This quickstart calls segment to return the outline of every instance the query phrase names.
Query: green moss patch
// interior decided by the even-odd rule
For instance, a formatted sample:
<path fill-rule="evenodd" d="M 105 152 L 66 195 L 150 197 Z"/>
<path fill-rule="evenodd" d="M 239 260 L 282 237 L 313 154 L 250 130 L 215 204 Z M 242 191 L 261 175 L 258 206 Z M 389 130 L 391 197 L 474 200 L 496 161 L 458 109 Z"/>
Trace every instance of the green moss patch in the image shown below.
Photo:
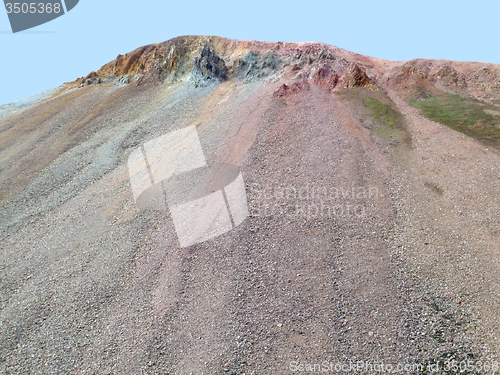
<path fill-rule="evenodd" d="M 360 125 L 369 130 L 380 139 L 387 141 L 392 145 L 403 146 L 411 146 L 411 139 L 406 129 L 404 117 L 397 109 L 396 105 L 386 93 L 381 90 L 368 90 L 361 88 L 345 89 L 335 93 L 341 100 L 349 105 L 352 116 L 359 121 Z"/>
<path fill-rule="evenodd" d="M 392 109 L 390 105 L 383 103 L 377 99 L 373 97 L 369 96 L 365 96 L 363 99 L 363 103 L 365 107 L 369 109 L 374 117 L 382 122 L 389 127 L 393 128 L 395 124 L 397 119 L 401 115 L 393 109 Z"/>
<path fill-rule="evenodd" d="M 423 115 L 429 119 L 440 123 L 474 138 L 486 144 L 500 147 L 500 117 L 484 110 L 498 110 L 498 107 L 489 105 L 472 98 L 463 98 L 457 95 L 447 94 L 429 97 L 423 100 L 408 100 L 409 104 L 421 110 Z"/>

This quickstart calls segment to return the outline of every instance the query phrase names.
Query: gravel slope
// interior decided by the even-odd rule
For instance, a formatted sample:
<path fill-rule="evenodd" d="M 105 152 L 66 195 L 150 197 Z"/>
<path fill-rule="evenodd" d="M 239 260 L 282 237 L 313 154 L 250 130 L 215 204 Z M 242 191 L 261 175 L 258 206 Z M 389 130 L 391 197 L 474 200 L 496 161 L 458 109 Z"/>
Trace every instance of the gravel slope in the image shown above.
<path fill-rule="evenodd" d="M 469 138 L 420 116 L 392 85 L 380 83 L 401 115 L 406 141 L 390 139 L 369 129 L 379 120 L 369 117 L 358 101 L 340 91 L 330 91 L 319 85 L 282 96 L 275 94 L 283 84 L 289 85 L 291 77 L 280 70 L 264 78 L 203 84 L 185 80 L 173 84 L 142 86 L 105 83 L 64 91 L 51 99 L 0 119 L 0 180 L 2 208 L 0 212 L 0 374 L 289 374 L 308 364 L 335 365 L 360 361 L 390 365 L 428 365 L 444 359 L 493 361 L 498 353 L 499 281 L 499 153 Z M 221 237 L 180 249 L 172 220 L 165 212 L 141 211 L 134 204 L 126 161 L 133 149 L 152 138 L 195 124 L 208 163 L 232 163 L 241 167 L 247 189 L 250 215 L 241 225 Z M 370 75 L 391 70 L 374 59 L 358 57 L 358 62 L 372 65 Z M 368 374 L 378 372 L 371 367 L 349 371 Z M 415 368 L 404 373 L 426 373 Z"/>

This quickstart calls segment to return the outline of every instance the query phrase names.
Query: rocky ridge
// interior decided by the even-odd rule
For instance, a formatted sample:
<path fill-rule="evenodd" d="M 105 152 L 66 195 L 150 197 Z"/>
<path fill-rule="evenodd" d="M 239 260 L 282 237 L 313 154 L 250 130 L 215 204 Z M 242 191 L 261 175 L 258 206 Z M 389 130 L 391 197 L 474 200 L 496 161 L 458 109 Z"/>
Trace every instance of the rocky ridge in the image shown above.
<path fill-rule="evenodd" d="M 436 93 L 443 92 L 462 93 L 488 100 L 498 100 L 500 96 L 500 68 L 494 64 L 444 61 L 419 59 L 406 62 L 391 62 L 360 55 L 320 43 L 301 43 L 238 41 L 215 37 L 184 36 L 172 39 L 166 42 L 144 46 L 124 55 L 118 55 L 116 59 L 84 77 L 78 79 L 73 83 L 83 87 L 87 85 L 111 81 L 121 83 L 132 83 L 138 86 L 169 83 L 175 83 L 184 79 L 192 80 L 196 85 L 222 81 L 228 79 L 248 81 L 279 74 L 290 76 L 292 86 L 296 83 L 305 82 L 309 84 L 326 86 L 329 90 L 359 87 L 376 88 L 378 83 L 393 85 L 407 97 L 414 95 L 413 91 L 424 90 Z"/>

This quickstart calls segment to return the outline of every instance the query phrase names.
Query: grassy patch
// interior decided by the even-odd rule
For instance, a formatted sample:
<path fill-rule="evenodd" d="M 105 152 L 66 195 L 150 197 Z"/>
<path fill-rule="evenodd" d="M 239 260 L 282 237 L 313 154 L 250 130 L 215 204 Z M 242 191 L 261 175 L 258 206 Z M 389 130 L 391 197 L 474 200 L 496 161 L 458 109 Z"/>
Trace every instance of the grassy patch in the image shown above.
<path fill-rule="evenodd" d="M 374 117 L 382 122 L 386 125 L 392 128 L 394 127 L 397 118 L 400 116 L 399 113 L 392 109 L 390 105 L 385 104 L 378 100 L 370 96 L 365 96 L 363 99 L 363 103 L 365 107 L 369 109 Z"/>
<path fill-rule="evenodd" d="M 397 110 L 395 103 L 383 91 L 370 91 L 363 89 L 358 88 L 354 89 L 348 89 L 342 90 L 336 93 L 345 103 L 349 104 L 353 118 L 357 119 L 360 125 L 369 130 L 380 138 L 392 145 L 398 145 L 403 144 L 411 147 L 411 139 L 408 134 L 405 125 L 404 117 Z"/>
<path fill-rule="evenodd" d="M 472 98 L 463 98 L 457 95 L 447 94 L 430 97 L 424 100 L 409 100 L 408 103 L 413 106 L 420 109 L 425 117 L 454 129 L 479 140 L 486 144 L 500 146 L 500 116 L 493 115 L 485 112 L 485 109 L 498 110 L 498 107 L 487 105 Z"/>

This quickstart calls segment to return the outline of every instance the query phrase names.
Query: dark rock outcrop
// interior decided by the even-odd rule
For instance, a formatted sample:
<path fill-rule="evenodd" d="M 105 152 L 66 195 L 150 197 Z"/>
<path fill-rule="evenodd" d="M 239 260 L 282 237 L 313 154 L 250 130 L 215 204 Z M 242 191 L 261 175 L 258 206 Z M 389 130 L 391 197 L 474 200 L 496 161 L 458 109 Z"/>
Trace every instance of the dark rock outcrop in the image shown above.
<path fill-rule="evenodd" d="M 227 80 L 227 68 L 223 59 L 213 52 L 206 43 L 199 56 L 194 59 L 194 68 L 192 73 L 195 79 L 197 85 L 210 82 L 221 82 Z"/>

